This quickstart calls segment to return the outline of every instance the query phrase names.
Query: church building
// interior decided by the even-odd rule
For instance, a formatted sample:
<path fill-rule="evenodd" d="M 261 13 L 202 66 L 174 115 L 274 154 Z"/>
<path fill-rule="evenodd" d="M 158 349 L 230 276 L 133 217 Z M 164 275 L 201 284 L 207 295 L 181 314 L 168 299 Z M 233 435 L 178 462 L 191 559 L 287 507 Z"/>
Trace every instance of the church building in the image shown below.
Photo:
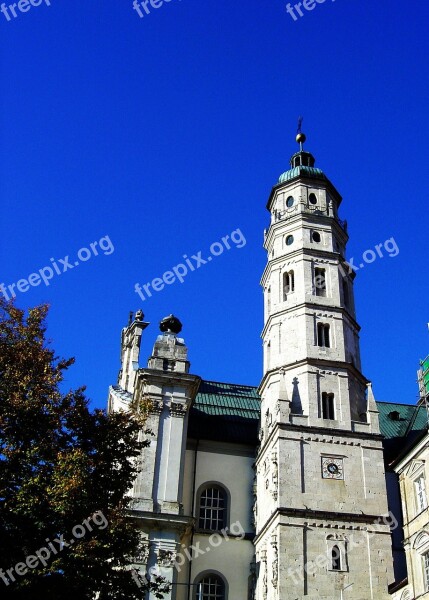
<path fill-rule="evenodd" d="M 173 314 L 163 320 L 146 367 L 139 364 L 141 338 L 148 325 L 141 310 L 133 316 L 121 336 L 121 368 L 117 384 L 109 388 L 109 411 L 140 410 L 147 414 L 146 427 L 152 433 L 140 432 L 151 444 L 142 450 L 139 474 L 131 491 L 130 513 L 141 533 L 141 551 L 134 564 L 142 574 L 160 573 L 172 584 L 167 600 L 383 600 L 415 597 L 407 578 L 399 481 L 402 465 L 421 476 L 424 468 L 419 454 L 411 466 L 400 456 L 407 435 L 427 424 L 414 417 L 415 407 L 375 402 L 371 384 L 361 372 L 359 332 L 354 299 L 354 273 L 346 261 L 347 223 L 340 218 L 341 195 L 303 146 L 306 138 L 301 132 L 297 137 L 299 148 L 271 191 L 267 203 L 271 222 L 263 237 L 268 260 L 261 280 L 264 295 L 263 376 L 258 388 L 230 382 L 205 381 L 191 371 L 181 323 Z M 418 598 L 429 597 L 429 553 L 426 573 L 421 569 Z M 419 543 L 429 550 L 429 533 Z"/>

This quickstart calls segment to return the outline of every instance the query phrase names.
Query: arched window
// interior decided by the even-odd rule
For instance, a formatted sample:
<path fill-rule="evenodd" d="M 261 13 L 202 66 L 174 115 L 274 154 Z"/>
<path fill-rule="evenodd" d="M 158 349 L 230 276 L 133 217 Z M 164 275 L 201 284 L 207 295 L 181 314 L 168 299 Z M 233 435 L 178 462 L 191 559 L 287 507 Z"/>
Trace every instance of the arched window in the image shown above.
<path fill-rule="evenodd" d="M 334 394 L 330 393 L 323 392 L 322 395 L 322 416 L 324 419 L 335 420 L 335 415 Z"/>
<path fill-rule="evenodd" d="M 219 486 L 216 485 L 207 487 L 202 490 L 199 497 L 199 521 L 198 519 L 199 528 L 212 531 L 218 531 L 226 527 L 227 521 L 227 495 L 225 490 Z"/>
<path fill-rule="evenodd" d="M 317 344 L 319 347 L 328 348 L 330 347 L 330 328 L 329 324 L 319 323 L 317 325 Z"/>
<path fill-rule="evenodd" d="M 339 547 L 335 544 L 332 548 L 331 554 L 332 562 L 332 570 L 338 571 L 341 570 L 341 553 Z"/>
<path fill-rule="evenodd" d="M 310 204 L 314 205 L 317 204 L 317 198 L 315 194 L 310 192 L 309 199 Z"/>
<path fill-rule="evenodd" d="M 294 292 L 294 270 L 287 272 L 286 271 L 283 275 L 283 300 L 287 300 L 287 298 L 288 294 Z"/>
<path fill-rule="evenodd" d="M 226 600 L 226 593 L 225 584 L 222 578 L 216 574 L 212 573 L 207 573 L 195 586 L 195 594 L 194 596 L 195 600 Z"/>

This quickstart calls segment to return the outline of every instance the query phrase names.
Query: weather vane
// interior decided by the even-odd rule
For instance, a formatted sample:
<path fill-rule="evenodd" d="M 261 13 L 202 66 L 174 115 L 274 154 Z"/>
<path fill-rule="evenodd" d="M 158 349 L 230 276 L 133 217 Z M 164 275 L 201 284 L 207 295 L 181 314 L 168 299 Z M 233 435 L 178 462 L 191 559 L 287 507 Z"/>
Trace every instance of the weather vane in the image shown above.
<path fill-rule="evenodd" d="M 300 116 L 298 118 L 298 123 L 297 134 L 300 134 L 302 131 L 301 126 L 302 128 L 302 124 L 303 118 L 304 117 Z"/>

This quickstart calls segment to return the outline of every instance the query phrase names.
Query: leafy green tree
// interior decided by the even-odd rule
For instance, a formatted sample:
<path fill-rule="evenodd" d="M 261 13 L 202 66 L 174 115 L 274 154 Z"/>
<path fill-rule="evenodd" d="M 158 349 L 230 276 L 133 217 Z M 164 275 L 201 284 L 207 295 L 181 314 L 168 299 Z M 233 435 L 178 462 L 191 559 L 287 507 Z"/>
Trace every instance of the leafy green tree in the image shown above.
<path fill-rule="evenodd" d="M 145 444 L 137 441 L 137 434 L 143 423 L 137 414 L 116 413 L 108 415 L 102 410 L 90 411 L 83 388 L 63 394 L 60 388 L 65 372 L 73 363 L 75 359 L 58 359 L 45 337 L 47 306 L 40 306 L 29 310 L 28 314 L 0 298 L 0 597 L 5 600 L 69 600 L 131 600 L 143 598 L 150 588 L 159 599 L 168 588 L 166 583 L 158 576 L 148 582 L 145 578 L 138 579 L 129 569 L 131 558 L 138 553 L 140 538 L 136 527 L 127 514 L 128 499 L 126 495 L 136 475 L 136 460 Z"/>

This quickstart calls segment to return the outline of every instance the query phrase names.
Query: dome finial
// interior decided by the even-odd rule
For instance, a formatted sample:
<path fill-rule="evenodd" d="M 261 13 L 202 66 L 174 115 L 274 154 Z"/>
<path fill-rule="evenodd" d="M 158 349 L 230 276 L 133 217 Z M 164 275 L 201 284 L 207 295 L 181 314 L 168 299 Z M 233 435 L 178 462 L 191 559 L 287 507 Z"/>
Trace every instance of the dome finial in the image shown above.
<path fill-rule="evenodd" d="M 177 335 L 181 332 L 182 328 L 182 324 L 178 318 L 171 314 L 160 321 L 160 328 L 161 332 L 166 333 L 172 333 Z"/>
<path fill-rule="evenodd" d="M 301 129 L 303 118 L 301 115 L 298 119 L 298 125 L 296 139 L 297 143 L 299 143 L 300 147 L 300 152 L 304 151 L 303 150 L 303 145 L 306 141 L 306 137 L 304 133 L 303 134 Z"/>

